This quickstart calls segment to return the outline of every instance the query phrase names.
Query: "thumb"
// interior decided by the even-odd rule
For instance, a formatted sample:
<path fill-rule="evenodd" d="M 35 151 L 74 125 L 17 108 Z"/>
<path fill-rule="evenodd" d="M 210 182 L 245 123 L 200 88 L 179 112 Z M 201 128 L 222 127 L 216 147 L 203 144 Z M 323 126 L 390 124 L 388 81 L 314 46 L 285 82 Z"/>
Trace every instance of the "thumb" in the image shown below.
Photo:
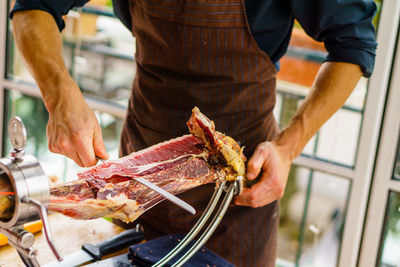
<path fill-rule="evenodd" d="M 107 152 L 103 141 L 102 134 L 100 127 L 96 127 L 93 138 L 93 146 L 96 157 L 97 156 L 103 159 L 108 159 L 109 157 L 108 153 Z"/>
<path fill-rule="evenodd" d="M 258 176 L 265 161 L 265 154 L 264 149 L 260 148 L 260 146 L 258 146 L 253 154 L 247 164 L 247 179 L 252 180 L 256 178 Z"/>

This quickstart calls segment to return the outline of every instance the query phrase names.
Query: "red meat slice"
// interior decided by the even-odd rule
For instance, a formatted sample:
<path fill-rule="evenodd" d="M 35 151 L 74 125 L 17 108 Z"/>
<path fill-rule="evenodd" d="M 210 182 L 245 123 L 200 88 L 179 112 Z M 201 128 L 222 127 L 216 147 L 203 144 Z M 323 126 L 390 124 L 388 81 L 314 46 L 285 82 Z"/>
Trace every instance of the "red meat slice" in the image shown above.
<path fill-rule="evenodd" d="M 185 136 L 170 140 L 153 146 L 116 160 L 109 160 L 102 164 L 89 169 L 88 170 L 78 174 L 79 179 L 84 179 L 96 187 L 102 188 L 107 183 L 115 183 L 129 180 L 134 177 L 139 177 L 158 172 L 184 162 L 192 157 L 207 157 L 204 146 L 198 139 L 191 135 L 185 135 Z"/>

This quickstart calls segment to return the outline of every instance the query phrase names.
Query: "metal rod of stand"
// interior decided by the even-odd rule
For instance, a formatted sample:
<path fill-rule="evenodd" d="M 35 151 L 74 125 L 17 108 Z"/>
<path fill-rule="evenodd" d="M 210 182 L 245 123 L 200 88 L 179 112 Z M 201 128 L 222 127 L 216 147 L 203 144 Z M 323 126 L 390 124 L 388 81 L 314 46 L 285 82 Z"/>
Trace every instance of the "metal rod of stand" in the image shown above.
<path fill-rule="evenodd" d="M 36 258 L 37 257 L 30 257 L 26 255 L 30 253 L 28 252 L 20 252 L 21 248 L 17 247 L 15 247 L 22 261 L 25 265 L 27 267 L 40 267 L 40 265 Z M 27 251 L 29 251 L 28 249 Z"/>
<path fill-rule="evenodd" d="M 166 255 L 160 260 L 155 264 L 151 267 L 159 267 L 164 266 L 167 262 L 178 254 L 181 250 L 185 248 L 187 244 L 189 244 L 192 239 L 196 236 L 205 224 L 214 210 L 220 198 L 225 186 L 226 180 L 220 183 L 218 188 L 216 187 L 214 192 L 206 208 L 201 216 L 193 227 L 190 231 L 180 243 Z"/>
<path fill-rule="evenodd" d="M 23 202 L 29 203 L 36 207 L 42 220 L 43 224 L 44 233 L 48 244 L 51 250 L 55 256 L 58 261 L 62 261 L 62 258 L 56 248 L 52 238 L 48 220 L 47 213 L 46 209 L 42 203 L 31 198 L 24 196 L 22 199 Z"/>
<path fill-rule="evenodd" d="M 171 267 L 177 267 L 181 266 L 191 258 L 201 247 L 204 243 L 206 243 L 209 238 L 219 224 L 223 217 L 234 195 L 235 187 L 236 187 L 236 183 L 232 183 L 229 187 L 225 196 L 219 208 L 212 221 L 205 231 L 203 233 L 196 243 Z"/>

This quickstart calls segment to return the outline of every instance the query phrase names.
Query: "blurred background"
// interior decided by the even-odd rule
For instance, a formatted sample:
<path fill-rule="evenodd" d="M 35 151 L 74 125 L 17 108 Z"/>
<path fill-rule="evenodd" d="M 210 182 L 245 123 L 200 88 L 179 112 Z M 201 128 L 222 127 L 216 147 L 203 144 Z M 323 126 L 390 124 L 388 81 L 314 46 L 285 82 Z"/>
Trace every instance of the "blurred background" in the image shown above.
<path fill-rule="evenodd" d="M 379 10 L 374 20 L 378 33 L 378 49 L 374 75 L 368 80 L 363 77 L 344 107 L 332 117 L 309 143 L 301 156 L 294 161 L 285 195 L 281 202 L 281 216 L 279 234 L 278 266 L 313 266 L 317 267 L 344 266 L 400 266 L 400 153 L 399 148 L 400 86 L 400 49 L 396 50 L 400 9 L 399 1 L 376 1 Z M 103 130 L 104 139 L 111 158 L 118 157 L 119 136 L 135 72 L 135 39 L 113 14 L 111 0 L 93 0 L 83 8 L 72 11 L 65 17 L 66 27 L 62 33 L 64 46 L 64 58 L 70 72 L 79 85 L 89 103 L 95 110 Z M 1 11 L 0 47 L 2 79 L 0 83 L 1 90 L 2 124 L 6 125 L 10 116 L 17 115 L 22 118 L 28 130 L 27 152 L 38 157 L 48 175 L 57 175 L 66 181 L 76 179 L 76 174 L 80 169 L 70 159 L 48 152 L 46 136 L 47 111 L 42 103 L 38 89 L 23 63 L 13 40 L 11 24 L 4 17 L 8 12 Z M 296 22 L 287 55 L 281 60 L 277 86 L 278 93 L 275 114 L 281 128 L 285 126 L 305 97 L 319 68 L 326 56 L 324 45 L 309 38 Z M 7 127 L 2 127 L 2 156 L 9 154 L 10 146 L 7 136 Z M 10 9 L 9 3 L 2 3 L 0 8 Z"/>

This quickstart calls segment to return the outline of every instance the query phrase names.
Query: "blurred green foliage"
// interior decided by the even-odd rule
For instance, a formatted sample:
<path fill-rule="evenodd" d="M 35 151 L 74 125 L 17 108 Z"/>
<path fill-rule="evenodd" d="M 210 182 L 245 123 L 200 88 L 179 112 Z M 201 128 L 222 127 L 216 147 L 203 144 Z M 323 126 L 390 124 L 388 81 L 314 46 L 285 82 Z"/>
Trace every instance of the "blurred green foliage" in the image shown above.
<path fill-rule="evenodd" d="M 12 116 L 19 116 L 22 120 L 27 130 L 27 144 L 33 144 L 33 147 L 27 148 L 27 152 L 37 156 L 42 152 L 47 149 L 46 127 L 48 119 L 48 113 L 41 99 L 39 98 L 29 97 L 12 92 L 7 93 L 9 108 L 7 114 L 8 119 L 4 123 L 8 123 L 9 118 Z M 9 142 L 7 142 L 6 145 L 8 149 L 5 153 L 8 153 L 8 150 L 11 149 Z M 34 151 L 29 151 L 31 149 Z"/>
<path fill-rule="evenodd" d="M 380 0 L 375 0 L 375 4 L 377 5 L 377 12 L 373 20 L 373 24 L 374 24 L 376 30 L 379 21 L 381 10 L 382 5 L 382 1 Z"/>
<path fill-rule="evenodd" d="M 388 226 L 388 230 L 392 232 L 400 235 L 400 193 L 391 193 L 389 198 L 390 204 L 389 202 L 388 216 L 388 220 L 387 222 Z"/>

